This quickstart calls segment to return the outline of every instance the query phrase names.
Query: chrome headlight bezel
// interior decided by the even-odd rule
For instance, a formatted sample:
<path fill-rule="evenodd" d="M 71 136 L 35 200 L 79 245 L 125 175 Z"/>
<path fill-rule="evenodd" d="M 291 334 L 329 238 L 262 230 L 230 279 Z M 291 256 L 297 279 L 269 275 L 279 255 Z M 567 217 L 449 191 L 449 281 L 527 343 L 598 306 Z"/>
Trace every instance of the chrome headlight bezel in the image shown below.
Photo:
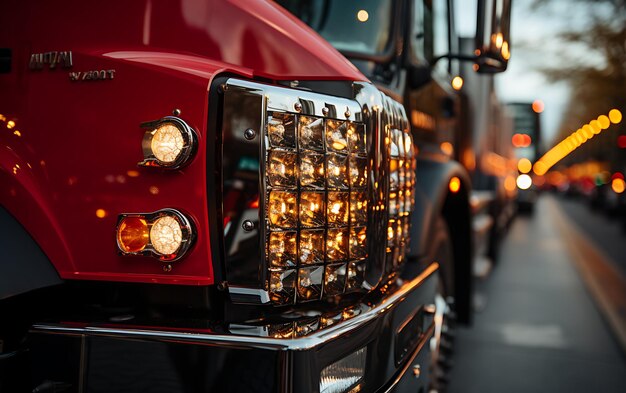
<path fill-rule="evenodd" d="M 173 170 L 182 168 L 190 163 L 197 149 L 198 138 L 193 128 L 180 118 L 175 116 L 167 116 L 158 120 L 142 123 L 141 128 L 145 129 L 144 135 L 142 141 L 142 149 L 144 157 L 143 161 L 140 162 L 136 165 L 146 167 L 156 167 Z M 152 147 L 153 138 L 157 130 L 161 127 L 167 125 L 173 125 L 180 133 L 183 145 L 180 150 L 175 159 L 171 161 L 160 160 L 154 153 Z"/>

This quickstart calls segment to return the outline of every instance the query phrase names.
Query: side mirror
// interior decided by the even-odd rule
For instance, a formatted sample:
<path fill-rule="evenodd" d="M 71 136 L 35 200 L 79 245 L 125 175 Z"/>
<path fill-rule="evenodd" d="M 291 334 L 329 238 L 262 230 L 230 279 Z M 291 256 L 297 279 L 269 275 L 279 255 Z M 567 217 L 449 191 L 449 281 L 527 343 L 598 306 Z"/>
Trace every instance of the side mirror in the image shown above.
<path fill-rule="evenodd" d="M 505 71 L 510 57 L 510 30 L 511 0 L 478 0 L 478 10 L 477 21 L 475 70 L 480 73 L 496 73 Z"/>

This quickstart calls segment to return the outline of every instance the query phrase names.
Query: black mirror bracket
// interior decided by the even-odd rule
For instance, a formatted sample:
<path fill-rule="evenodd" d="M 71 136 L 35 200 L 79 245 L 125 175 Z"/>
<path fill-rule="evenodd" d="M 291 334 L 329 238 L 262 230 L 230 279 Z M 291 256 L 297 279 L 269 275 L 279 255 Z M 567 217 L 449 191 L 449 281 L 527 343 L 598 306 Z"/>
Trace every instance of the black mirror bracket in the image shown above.
<path fill-rule="evenodd" d="M 444 59 L 467 61 L 477 62 L 477 61 L 479 57 L 474 55 L 449 54 L 445 54 L 445 55 L 438 56 L 433 59 L 430 63 L 431 67 L 435 66 L 439 60 Z"/>

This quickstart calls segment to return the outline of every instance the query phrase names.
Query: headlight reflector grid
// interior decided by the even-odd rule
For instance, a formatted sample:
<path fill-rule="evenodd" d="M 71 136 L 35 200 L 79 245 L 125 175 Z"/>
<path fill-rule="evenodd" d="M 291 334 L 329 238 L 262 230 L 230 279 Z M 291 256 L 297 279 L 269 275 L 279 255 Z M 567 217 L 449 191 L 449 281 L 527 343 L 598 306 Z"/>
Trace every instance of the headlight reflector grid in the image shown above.
<path fill-rule="evenodd" d="M 339 294 L 360 288 L 364 278 L 368 211 L 368 162 L 366 154 L 366 131 L 363 123 L 275 111 L 268 112 L 265 139 L 265 172 L 266 200 L 265 222 L 270 299 L 276 304 L 291 304 Z"/>

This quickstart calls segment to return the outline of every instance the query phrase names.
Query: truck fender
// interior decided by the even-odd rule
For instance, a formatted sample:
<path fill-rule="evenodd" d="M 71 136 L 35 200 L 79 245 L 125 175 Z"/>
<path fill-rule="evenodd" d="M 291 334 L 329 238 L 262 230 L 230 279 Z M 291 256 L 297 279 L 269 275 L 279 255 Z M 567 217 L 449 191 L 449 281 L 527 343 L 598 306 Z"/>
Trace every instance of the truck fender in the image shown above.
<path fill-rule="evenodd" d="M 0 300 L 8 298 L 34 290 L 63 283 L 58 273 L 51 261 L 35 239 L 33 234 L 27 228 L 34 229 L 50 246 L 51 251 L 65 261 L 69 261 L 69 255 L 59 234 L 49 216 L 45 212 L 51 210 L 43 208 L 38 201 L 43 201 L 41 190 L 34 181 L 34 177 L 30 176 L 28 163 L 22 160 L 15 154 L 3 154 L 11 151 L 7 149 L 0 152 L 0 182 L 2 186 L 0 190 Z M 9 168 L 15 168 L 12 172 Z"/>
<path fill-rule="evenodd" d="M 472 265 L 473 259 L 471 221 L 471 211 L 469 201 L 471 183 L 467 171 L 458 162 L 450 160 L 442 160 L 437 157 L 427 157 L 418 157 L 416 171 L 415 206 L 411 228 L 411 242 L 407 256 L 410 261 L 421 261 L 426 259 L 428 263 L 433 262 L 428 260 L 437 251 L 433 249 L 439 217 L 443 217 L 447 223 L 453 245 L 454 264 L 453 268 L 455 308 L 460 322 L 469 323 L 471 314 L 472 290 Z M 461 182 L 461 186 L 458 192 L 452 193 L 449 189 L 450 179 L 457 176 Z"/>

